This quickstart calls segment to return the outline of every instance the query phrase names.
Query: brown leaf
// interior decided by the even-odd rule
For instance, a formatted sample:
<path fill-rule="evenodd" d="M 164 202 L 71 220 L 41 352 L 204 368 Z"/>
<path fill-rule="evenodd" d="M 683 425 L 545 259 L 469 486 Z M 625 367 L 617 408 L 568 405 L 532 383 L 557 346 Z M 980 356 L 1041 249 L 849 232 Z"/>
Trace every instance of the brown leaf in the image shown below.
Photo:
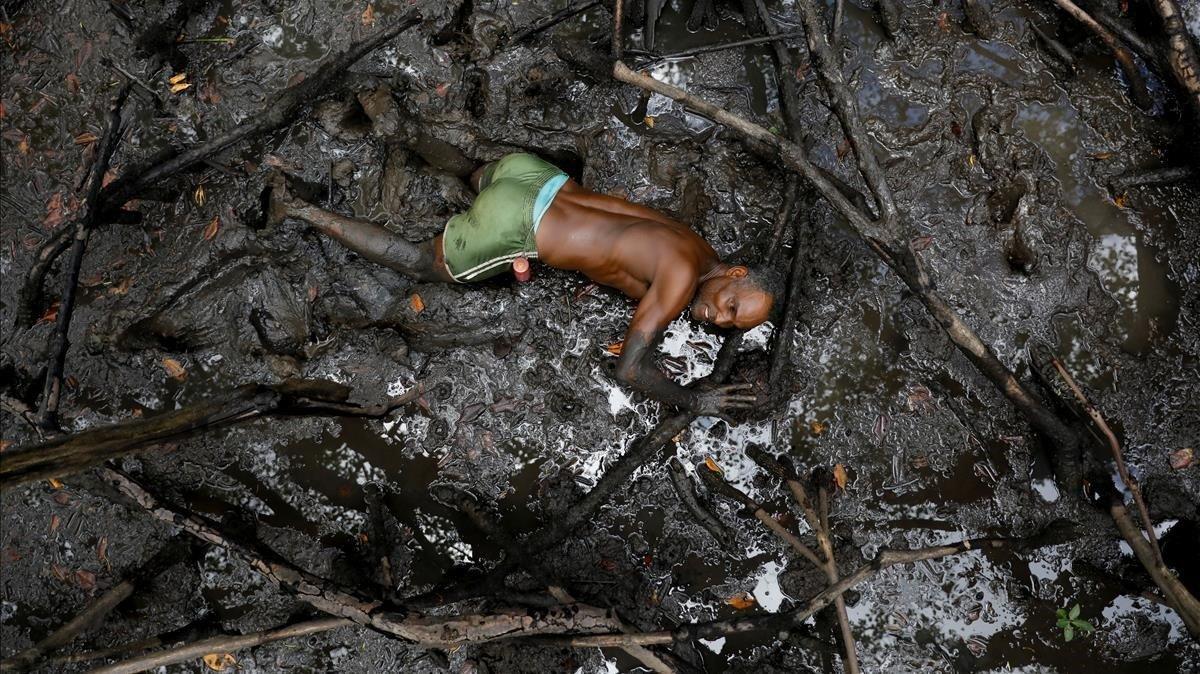
<path fill-rule="evenodd" d="M 127 294 L 134 281 L 132 277 L 124 277 L 108 289 L 110 294 L 119 296 Z"/>
<path fill-rule="evenodd" d="M 68 506 L 71 502 L 70 496 L 64 491 L 56 491 L 52 496 L 52 500 L 59 505 L 64 506 Z"/>
<path fill-rule="evenodd" d="M 943 11 L 938 15 L 938 19 L 937 24 L 940 30 L 944 32 L 948 32 L 950 28 L 949 17 L 949 12 Z"/>
<path fill-rule="evenodd" d="M 421 313 L 425 308 L 425 304 L 419 294 L 415 293 L 410 298 L 410 306 L 415 313 Z"/>
<path fill-rule="evenodd" d="M 74 137 L 74 145 L 89 145 L 96 142 L 99 138 L 93 132 L 83 132 Z"/>
<path fill-rule="evenodd" d="M 1092 160 L 1101 161 L 1107 160 L 1113 157 L 1117 153 L 1110 151 L 1106 151 L 1102 152 L 1097 152 L 1088 154 L 1087 157 Z"/>
<path fill-rule="evenodd" d="M 757 603 L 754 597 L 750 594 L 746 592 L 740 592 L 726 599 L 725 603 L 737 610 L 745 610 L 754 607 Z"/>
<path fill-rule="evenodd" d="M 828 424 L 818 420 L 814 420 L 809 423 L 809 429 L 812 435 L 820 437 L 828 430 Z"/>
<path fill-rule="evenodd" d="M 1125 208 L 1127 204 L 1128 199 L 1127 194 L 1123 193 L 1113 197 L 1113 203 L 1119 208 Z"/>
<path fill-rule="evenodd" d="M 309 285 L 307 289 L 307 298 L 310 303 L 314 302 L 317 298 L 319 293 L 319 288 L 315 285 Z"/>
<path fill-rule="evenodd" d="M 208 241 L 212 241 L 218 234 L 220 227 L 220 217 L 215 215 L 203 231 L 203 240 Z"/>
<path fill-rule="evenodd" d="M 363 26 L 368 27 L 372 26 L 375 21 L 375 13 L 373 4 L 369 3 L 361 15 L 361 21 Z"/>
<path fill-rule="evenodd" d="M 719 474 L 723 474 L 723 470 L 711 456 L 706 456 L 704 462 L 704 463 L 708 470 Z"/>
<path fill-rule="evenodd" d="M 95 574 L 89 571 L 81 569 L 77 569 L 74 574 L 76 584 L 86 592 L 90 592 L 96 588 L 96 579 Z"/>
<path fill-rule="evenodd" d="M 47 229 L 54 229 L 65 219 L 65 215 L 63 196 L 61 192 L 54 192 L 47 203 L 47 214 L 42 223 Z"/>
<path fill-rule="evenodd" d="M 203 207 L 207 200 L 207 193 L 203 184 L 198 184 L 194 190 L 192 195 L 193 201 L 197 207 Z"/>
<path fill-rule="evenodd" d="M 5 439 L 0 441 L 0 453 L 5 451 L 14 443 L 10 440 Z"/>
<path fill-rule="evenodd" d="M 187 77 L 186 73 L 179 73 L 172 76 L 168 80 L 170 84 L 177 84 L 183 82 Z"/>
<path fill-rule="evenodd" d="M 37 324 L 43 324 L 55 322 L 58 316 L 59 302 L 56 301 L 47 308 L 47 309 L 37 322 Z"/>
<path fill-rule="evenodd" d="M 107 554 L 108 540 L 107 536 L 103 536 L 98 540 L 96 552 L 98 560 L 103 563 L 107 563 Z"/>
<path fill-rule="evenodd" d="M 643 121 L 648 128 L 654 128 L 656 121 L 656 116 L 645 116 Z"/>
<path fill-rule="evenodd" d="M 214 81 L 210 80 L 206 81 L 201 90 L 200 97 L 202 101 L 211 104 L 218 104 L 222 99 Z"/>
<path fill-rule="evenodd" d="M 64 485 L 59 479 L 55 478 L 49 478 L 48 482 L 51 488 L 57 490 L 62 489 Z"/>
<path fill-rule="evenodd" d="M 617 563 L 614 560 L 605 558 L 600 560 L 598 564 L 600 568 L 609 573 L 614 573 L 617 571 L 618 567 Z"/>
<path fill-rule="evenodd" d="M 836 151 L 837 156 L 839 160 L 845 157 L 850 151 L 852 147 L 850 140 L 847 138 L 840 144 Z"/>
<path fill-rule="evenodd" d="M 845 489 L 848 481 L 848 476 L 845 468 L 843 464 L 839 463 L 833 467 L 833 476 L 834 482 L 839 489 Z"/>
<path fill-rule="evenodd" d="M 603 347 L 606 352 L 612 355 L 616 356 L 620 356 L 623 351 L 623 341 L 619 341 L 607 345 Z"/>
<path fill-rule="evenodd" d="M 66 582 L 70 576 L 70 571 L 64 566 L 54 562 L 51 567 L 52 574 L 60 581 Z"/>
<path fill-rule="evenodd" d="M 0 120 L 6 119 L 7 113 L 6 107 L 2 100 L 0 100 Z"/>
<path fill-rule="evenodd" d="M 162 365 L 170 376 L 178 381 L 184 381 L 187 377 L 187 372 L 183 365 L 178 361 L 169 357 L 162 358 Z"/>
<path fill-rule="evenodd" d="M 28 155 L 30 152 L 30 148 L 28 136 L 23 135 L 20 140 L 18 144 L 18 152 L 23 155 Z"/>
<path fill-rule="evenodd" d="M 80 82 L 77 75 L 74 73 L 70 73 L 65 76 L 66 89 L 72 93 L 77 93 L 80 89 Z"/>
<path fill-rule="evenodd" d="M 910 243 L 913 250 L 917 252 L 923 251 L 927 249 L 932 245 L 934 238 L 927 235 L 913 238 Z"/>
<path fill-rule="evenodd" d="M 961 123 L 957 120 L 953 120 L 951 124 L 951 130 L 954 136 L 959 137 L 961 136 L 963 131 Z"/>
<path fill-rule="evenodd" d="M 61 524 L 61 518 L 57 515 L 52 515 L 50 521 L 49 525 L 49 529 L 51 533 L 55 532 L 59 528 Z"/>
<path fill-rule="evenodd" d="M 192 84 L 185 82 L 180 83 L 171 85 L 170 89 L 171 93 L 177 94 L 182 92 L 190 88 Z"/>
<path fill-rule="evenodd" d="M 1189 447 L 1180 449 L 1170 454 L 1170 465 L 1173 470 L 1183 470 L 1194 464 L 1194 449 Z"/>

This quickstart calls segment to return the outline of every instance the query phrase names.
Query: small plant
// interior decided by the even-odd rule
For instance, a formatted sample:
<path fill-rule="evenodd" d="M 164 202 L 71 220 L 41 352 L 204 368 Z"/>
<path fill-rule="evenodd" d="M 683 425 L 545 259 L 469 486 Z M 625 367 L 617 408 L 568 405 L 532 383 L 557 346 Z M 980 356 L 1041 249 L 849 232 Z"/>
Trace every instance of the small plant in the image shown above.
<path fill-rule="evenodd" d="M 1069 642 L 1074 638 L 1076 631 L 1085 634 L 1089 634 L 1095 630 L 1094 626 L 1089 622 L 1079 618 L 1080 610 L 1078 602 L 1069 610 L 1062 608 L 1056 610 L 1057 620 L 1056 626 L 1063 630 L 1063 640 Z"/>

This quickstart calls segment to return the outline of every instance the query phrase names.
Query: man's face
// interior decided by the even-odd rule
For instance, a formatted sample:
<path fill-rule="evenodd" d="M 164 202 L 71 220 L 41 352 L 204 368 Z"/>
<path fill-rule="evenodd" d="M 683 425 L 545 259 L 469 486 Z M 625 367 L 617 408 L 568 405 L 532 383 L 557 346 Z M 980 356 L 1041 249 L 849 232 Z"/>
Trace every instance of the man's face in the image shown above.
<path fill-rule="evenodd" d="M 696 320 L 710 323 L 724 328 L 733 327 L 748 329 L 767 321 L 774 297 L 747 279 L 743 271 L 740 275 L 723 275 L 704 282 L 698 289 L 691 308 L 692 317 Z"/>

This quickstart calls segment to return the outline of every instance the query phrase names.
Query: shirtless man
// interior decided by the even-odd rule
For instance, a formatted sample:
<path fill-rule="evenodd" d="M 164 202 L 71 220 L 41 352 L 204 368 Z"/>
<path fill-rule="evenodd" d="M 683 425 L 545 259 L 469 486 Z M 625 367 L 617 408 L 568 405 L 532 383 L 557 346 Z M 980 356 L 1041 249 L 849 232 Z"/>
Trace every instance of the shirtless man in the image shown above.
<path fill-rule="evenodd" d="M 666 327 L 691 304 L 691 318 L 724 327 L 751 328 L 767 320 L 778 290 L 779 275 L 721 262 L 713 248 L 690 228 L 654 210 L 583 188 L 556 167 L 530 154 L 510 154 L 475 171 L 470 180 L 478 195 L 468 211 L 450 218 L 443 234 L 417 245 L 378 225 L 341 216 L 308 204 L 291 195 L 282 176 L 273 179 L 270 222 L 291 218 L 301 220 L 367 258 L 418 280 L 462 283 L 492 277 L 511 268 L 522 269 L 531 257 L 556 268 L 578 271 L 597 283 L 613 287 L 639 300 L 615 370 L 619 381 L 665 403 L 703 415 L 716 415 L 755 406 L 756 397 L 749 394 L 749 385 L 732 385 L 703 390 L 681 386 L 658 369 L 653 362 L 654 350 Z"/>

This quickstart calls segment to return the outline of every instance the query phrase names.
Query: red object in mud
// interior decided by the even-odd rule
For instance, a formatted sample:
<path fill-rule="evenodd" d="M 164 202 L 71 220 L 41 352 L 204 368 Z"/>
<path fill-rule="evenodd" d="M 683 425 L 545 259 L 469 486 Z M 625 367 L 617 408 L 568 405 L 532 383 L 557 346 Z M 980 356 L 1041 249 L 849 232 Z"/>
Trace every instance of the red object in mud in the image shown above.
<path fill-rule="evenodd" d="M 524 257 L 518 257 L 512 261 L 512 269 L 514 274 L 518 281 L 525 282 L 531 280 L 531 266 L 529 260 Z"/>

